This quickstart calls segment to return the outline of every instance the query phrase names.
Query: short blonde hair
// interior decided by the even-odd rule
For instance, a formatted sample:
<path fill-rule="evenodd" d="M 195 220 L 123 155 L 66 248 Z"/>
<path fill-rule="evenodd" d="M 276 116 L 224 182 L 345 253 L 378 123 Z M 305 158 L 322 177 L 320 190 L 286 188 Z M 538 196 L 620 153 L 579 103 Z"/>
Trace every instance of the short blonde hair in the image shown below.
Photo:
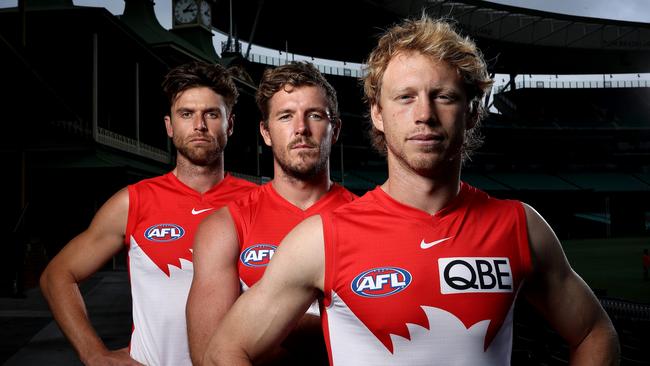
<path fill-rule="evenodd" d="M 478 123 L 486 113 L 485 109 L 481 101 L 492 84 L 483 55 L 471 39 L 461 36 L 449 22 L 440 19 L 434 20 L 424 14 L 421 19 L 413 20 L 409 19 L 387 30 L 380 38 L 377 45 L 370 54 L 367 60 L 367 72 L 363 79 L 365 98 L 370 108 L 374 105 L 381 107 L 379 103 L 383 76 L 389 63 L 398 53 L 418 52 L 437 61 L 444 61 L 456 69 L 462 78 L 467 98 L 470 104 L 470 111 L 476 123 L 476 127 L 466 132 L 466 140 L 464 144 L 464 155 L 468 156 L 473 150 L 481 145 L 482 141 L 477 129 Z M 370 135 L 373 146 L 381 153 L 386 153 L 386 144 L 384 134 L 372 126 Z"/>

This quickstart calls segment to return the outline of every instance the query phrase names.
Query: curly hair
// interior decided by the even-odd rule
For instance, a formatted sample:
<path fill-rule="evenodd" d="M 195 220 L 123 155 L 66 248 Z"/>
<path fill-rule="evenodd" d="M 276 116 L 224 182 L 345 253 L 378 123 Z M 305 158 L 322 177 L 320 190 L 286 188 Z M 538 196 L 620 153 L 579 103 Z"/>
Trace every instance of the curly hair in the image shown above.
<path fill-rule="evenodd" d="M 201 62 L 192 62 L 181 65 L 170 70 L 167 74 L 162 84 L 163 90 L 172 106 L 180 94 L 186 90 L 191 88 L 202 87 L 207 87 L 223 97 L 229 114 L 231 113 L 239 95 L 238 91 L 229 71 L 219 64 L 209 64 Z"/>
<path fill-rule="evenodd" d="M 370 54 L 366 62 L 367 67 L 365 75 L 362 79 L 366 102 L 371 106 L 375 105 L 380 106 L 380 97 L 383 77 L 389 63 L 398 54 L 417 52 L 429 57 L 433 60 L 447 63 L 456 69 L 462 78 L 472 117 L 475 118 L 476 126 L 467 131 L 463 145 L 464 157 L 469 157 L 472 151 L 479 147 L 482 143 L 482 138 L 477 128 L 481 119 L 485 116 L 486 112 L 481 100 L 492 85 L 492 81 L 487 71 L 487 67 L 482 54 L 473 41 L 467 37 L 462 37 L 451 23 L 440 19 L 434 20 L 424 14 L 419 20 L 409 19 L 387 30 L 380 38 L 377 45 Z M 370 136 L 373 146 L 382 154 L 386 154 L 386 143 L 384 133 L 378 130 L 373 126 L 370 131 Z"/>
<path fill-rule="evenodd" d="M 337 95 L 335 90 L 315 66 L 308 62 L 292 62 L 285 65 L 279 66 L 275 68 L 266 69 L 263 75 L 256 93 L 256 101 L 263 120 L 264 126 L 268 127 L 268 120 L 270 108 L 269 103 L 270 99 L 279 91 L 288 87 L 314 86 L 322 88 L 325 93 L 328 100 L 328 106 L 331 114 L 330 118 L 332 122 L 339 118 Z"/>

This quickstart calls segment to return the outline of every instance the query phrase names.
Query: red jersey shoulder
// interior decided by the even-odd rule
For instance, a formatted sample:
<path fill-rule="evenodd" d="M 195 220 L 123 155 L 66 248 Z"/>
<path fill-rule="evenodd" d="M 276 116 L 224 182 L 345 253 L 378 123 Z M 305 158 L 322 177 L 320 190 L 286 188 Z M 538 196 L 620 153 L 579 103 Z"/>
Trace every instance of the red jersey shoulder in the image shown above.
<path fill-rule="evenodd" d="M 491 218 L 491 220 L 499 220 L 509 218 L 519 218 L 523 212 L 523 203 L 517 200 L 496 198 L 491 196 L 486 193 L 467 184 L 463 183 L 466 187 L 463 199 L 468 207 L 469 214 L 477 214 L 485 218 Z"/>
<path fill-rule="evenodd" d="M 266 185 L 271 183 L 269 183 L 260 186 L 256 186 L 249 190 L 243 195 L 238 198 L 232 202 L 229 206 L 236 206 L 239 210 L 244 209 L 253 205 L 259 202 L 260 198 L 264 193 L 266 189 Z"/>
<path fill-rule="evenodd" d="M 344 201 L 351 202 L 359 198 L 358 196 L 347 189 L 345 187 L 338 184 L 334 184 L 333 188 L 337 189 L 337 193 Z"/>
<path fill-rule="evenodd" d="M 332 215 L 339 215 L 354 214 L 359 211 L 364 212 L 371 206 L 376 205 L 376 201 L 372 193 L 374 191 L 367 191 L 363 196 L 358 196 L 354 194 L 346 189 L 342 187 L 345 192 L 344 197 L 350 201 L 346 204 L 340 206 L 331 212 Z"/>
<path fill-rule="evenodd" d="M 144 190 L 149 190 L 163 188 L 170 188 L 172 185 L 167 176 L 172 173 L 166 173 L 166 174 L 159 176 L 144 179 L 132 184 L 127 186 L 129 191 L 140 192 Z"/>
<path fill-rule="evenodd" d="M 259 187 L 258 185 L 247 180 L 233 176 L 228 174 L 224 179 L 224 182 L 226 182 L 228 187 L 235 190 L 245 190 L 247 193 Z"/>

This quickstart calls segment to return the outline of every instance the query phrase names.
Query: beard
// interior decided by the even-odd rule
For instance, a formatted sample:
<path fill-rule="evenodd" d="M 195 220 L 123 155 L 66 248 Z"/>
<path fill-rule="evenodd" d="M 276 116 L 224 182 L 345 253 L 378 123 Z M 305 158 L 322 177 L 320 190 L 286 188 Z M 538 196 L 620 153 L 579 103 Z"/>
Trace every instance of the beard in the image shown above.
<path fill-rule="evenodd" d="M 173 142 L 179 154 L 185 158 L 194 165 L 204 167 L 214 165 L 216 161 L 218 161 L 223 151 L 223 145 L 214 140 L 209 145 L 197 146 L 192 147 L 189 142 L 186 142 L 180 137 L 174 135 Z M 189 141 L 190 137 L 185 140 Z"/>
<path fill-rule="evenodd" d="M 298 180 L 307 181 L 319 175 L 328 167 L 328 163 L 331 150 L 331 145 L 328 143 L 324 143 L 320 146 L 310 139 L 296 139 L 290 143 L 283 149 L 273 147 L 274 158 L 282 170 L 285 174 Z M 305 151 L 301 151 L 292 159 L 290 156 L 292 148 L 298 144 L 307 144 L 312 147 L 317 147 L 316 149 Z"/>
<path fill-rule="evenodd" d="M 458 141 L 447 141 L 445 146 L 422 146 L 415 149 L 404 144 L 394 144 L 390 139 L 386 139 L 387 152 L 401 165 L 417 173 L 418 175 L 431 177 L 445 174 L 456 161 L 461 159 L 462 153 L 462 144 Z"/>

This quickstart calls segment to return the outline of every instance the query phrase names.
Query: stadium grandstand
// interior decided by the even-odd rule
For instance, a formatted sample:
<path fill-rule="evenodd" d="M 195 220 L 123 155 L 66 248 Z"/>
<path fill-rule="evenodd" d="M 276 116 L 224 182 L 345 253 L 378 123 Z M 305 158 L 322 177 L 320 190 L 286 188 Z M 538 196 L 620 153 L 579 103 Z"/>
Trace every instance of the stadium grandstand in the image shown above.
<path fill-rule="evenodd" d="M 368 146 L 366 110 L 358 77 L 363 73 L 363 62 L 382 30 L 404 17 L 418 17 L 423 10 L 432 16 L 448 18 L 480 45 L 496 83 L 485 104 L 491 112 L 481 125 L 485 142 L 463 169 L 463 180 L 500 198 L 515 198 L 531 204 L 547 219 L 563 243 L 571 264 L 596 293 L 620 334 L 623 365 L 650 365 L 650 283 L 642 281 L 641 252 L 650 246 L 650 76 L 650 24 L 571 16 L 475 0 L 374 0 L 321 2 L 318 16 L 327 26 L 314 27 L 308 1 L 290 0 L 276 3 L 260 0 L 212 1 L 212 25 L 165 29 L 155 17 L 153 0 L 126 0 L 124 11 L 119 17 L 102 8 L 75 6 L 71 0 L 30 0 L 0 11 L 0 79 L 6 87 L 0 89 L 0 99 L 5 110 L 19 110 L 18 117 L 6 112 L 5 137 L 0 145 L 9 172 L 5 181 L 8 192 L 0 217 L 10 235 L 5 244 L 9 254 L 0 258 L 0 296 L 13 298 L 30 292 L 47 262 L 72 236 L 84 229 L 95 211 L 112 193 L 127 184 L 168 171 L 176 155 L 162 128 L 165 102 L 159 87 L 168 68 L 193 60 L 219 63 L 238 69 L 237 83 L 241 96 L 235 110 L 238 125 L 226 151 L 226 171 L 261 184 L 272 175 L 272 155 L 259 138 L 255 88 L 264 69 L 295 60 L 313 61 L 337 90 L 343 122 L 342 136 L 332 152 L 332 178 L 360 195 L 386 180 L 386 161 Z M 517 304 L 512 365 L 568 365 L 568 347 L 523 300 Z M 40 314 L 37 320 L 0 311 L 0 315 L 10 326 L 2 335 L 13 336 L 12 326 L 28 329 L 0 354 L 0 363 L 10 358 L 52 319 Z M 105 270 L 124 270 L 124 258 L 116 258 Z M 293 23 L 291 27 L 279 26 L 278 19 Z"/>

